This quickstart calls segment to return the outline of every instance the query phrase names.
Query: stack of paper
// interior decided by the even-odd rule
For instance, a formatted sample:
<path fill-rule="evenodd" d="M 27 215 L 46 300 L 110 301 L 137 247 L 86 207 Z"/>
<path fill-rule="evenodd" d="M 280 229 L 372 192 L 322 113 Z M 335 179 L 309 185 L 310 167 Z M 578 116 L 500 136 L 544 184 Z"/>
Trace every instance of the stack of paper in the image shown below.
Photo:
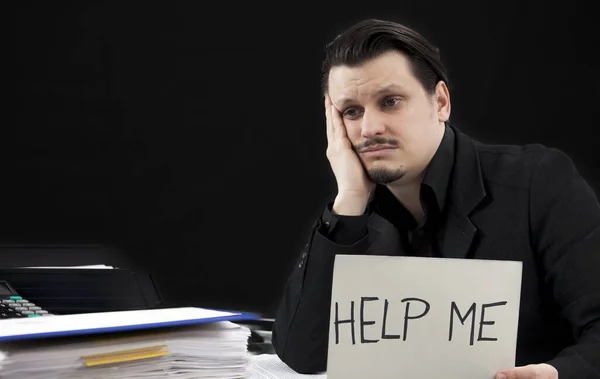
<path fill-rule="evenodd" d="M 294 371 L 288 366 L 275 354 L 262 354 L 260 355 L 252 356 L 250 365 L 251 379 L 326 379 L 327 377 L 326 373 L 312 374 L 301 374 Z"/>
<path fill-rule="evenodd" d="M 2 368 L 3 362 L 6 356 L 1 350 L 0 353 L 0 373 L 2 373 Z"/>
<path fill-rule="evenodd" d="M 62 379 L 125 378 L 246 378 L 250 376 L 247 345 L 250 332 L 248 328 L 237 325 L 231 321 L 254 318 L 250 315 L 193 308 L 178 308 L 144 311 L 132 311 L 44 317 L 29 319 L 0 320 L 0 350 L 6 353 L 0 372 L 0 377 L 8 379 L 43 379 L 58 378 Z"/>

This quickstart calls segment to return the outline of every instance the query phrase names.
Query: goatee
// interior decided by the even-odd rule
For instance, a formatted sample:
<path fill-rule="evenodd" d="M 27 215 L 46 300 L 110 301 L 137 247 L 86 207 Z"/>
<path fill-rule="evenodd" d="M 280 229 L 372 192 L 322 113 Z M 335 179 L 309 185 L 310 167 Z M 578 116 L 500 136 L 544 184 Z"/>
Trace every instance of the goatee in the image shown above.
<path fill-rule="evenodd" d="M 397 181 L 401 179 L 406 173 L 401 169 L 395 169 L 395 170 L 383 168 L 374 168 L 366 171 L 368 177 L 373 183 L 381 185 L 386 185 Z"/>

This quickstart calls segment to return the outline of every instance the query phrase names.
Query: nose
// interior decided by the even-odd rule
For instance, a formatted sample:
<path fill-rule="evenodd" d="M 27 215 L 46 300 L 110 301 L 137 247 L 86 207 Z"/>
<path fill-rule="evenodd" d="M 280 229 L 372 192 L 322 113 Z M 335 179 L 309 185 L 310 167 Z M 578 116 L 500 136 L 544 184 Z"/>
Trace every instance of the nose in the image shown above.
<path fill-rule="evenodd" d="M 366 110 L 363 114 L 361 126 L 361 133 L 364 138 L 371 138 L 384 133 L 386 128 L 384 118 L 376 112 Z"/>

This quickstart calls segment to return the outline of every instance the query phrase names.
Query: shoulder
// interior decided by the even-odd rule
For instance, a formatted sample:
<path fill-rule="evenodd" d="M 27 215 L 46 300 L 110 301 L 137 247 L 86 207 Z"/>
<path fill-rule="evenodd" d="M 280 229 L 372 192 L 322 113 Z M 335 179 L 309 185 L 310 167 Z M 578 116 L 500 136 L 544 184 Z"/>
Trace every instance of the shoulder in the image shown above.
<path fill-rule="evenodd" d="M 483 175 L 486 181 L 500 185 L 528 188 L 537 181 L 545 183 L 555 180 L 561 181 L 572 180 L 574 176 L 578 176 L 577 170 L 571 158 L 562 150 L 545 146 L 541 144 L 515 145 L 500 145 L 486 144 L 474 141 L 474 145 L 478 155 Z"/>

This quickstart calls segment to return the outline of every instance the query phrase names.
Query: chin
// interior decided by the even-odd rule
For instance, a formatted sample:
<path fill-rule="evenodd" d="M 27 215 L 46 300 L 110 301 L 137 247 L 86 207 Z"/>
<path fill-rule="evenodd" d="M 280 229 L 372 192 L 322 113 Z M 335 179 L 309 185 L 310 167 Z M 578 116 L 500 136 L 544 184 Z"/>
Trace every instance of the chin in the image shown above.
<path fill-rule="evenodd" d="M 367 170 L 367 174 L 370 180 L 376 184 L 385 185 L 391 184 L 400 180 L 405 176 L 405 171 L 401 168 L 377 167 L 372 167 Z"/>

